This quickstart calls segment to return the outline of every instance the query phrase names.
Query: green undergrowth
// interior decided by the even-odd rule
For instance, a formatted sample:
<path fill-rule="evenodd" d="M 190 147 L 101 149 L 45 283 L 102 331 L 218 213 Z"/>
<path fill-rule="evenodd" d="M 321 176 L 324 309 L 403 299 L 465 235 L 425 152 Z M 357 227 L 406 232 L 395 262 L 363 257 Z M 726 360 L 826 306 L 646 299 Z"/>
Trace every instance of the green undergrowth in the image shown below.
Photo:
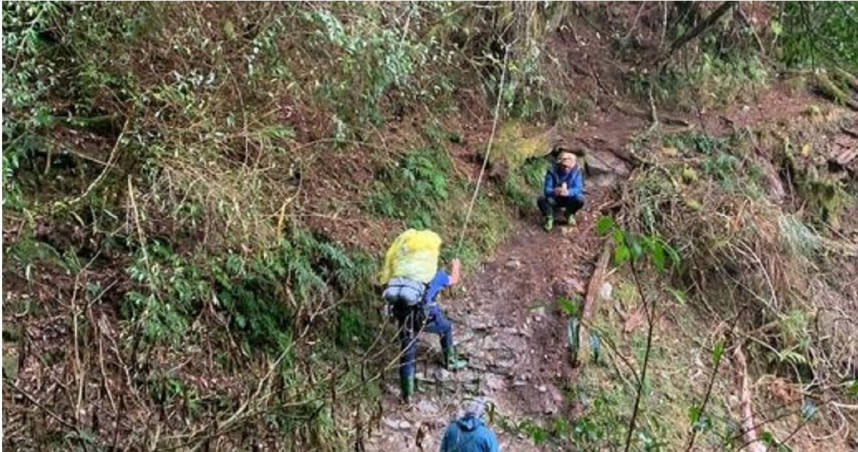
<path fill-rule="evenodd" d="M 3 6 L 3 77 L 4 299 L 4 339 L 5 356 L 21 356 L 22 366 L 4 394 L 4 446 L 13 449 L 199 449 L 360 450 L 369 425 L 381 417 L 381 386 L 395 371 L 384 366 L 394 359 L 392 332 L 380 329 L 378 288 L 371 285 L 384 245 L 350 246 L 343 239 L 410 227 L 435 229 L 445 240 L 442 261 L 457 256 L 473 266 L 510 232 L 514 209 L 531 210 L 546 166 L 543 137 L 522 139 L 526 127 L 509 129 L 518 154 L 484 182 L 465 230 L 474 187 L 472 162 L 452 158 L 451 143 L 471 146 L 460 131 L 444 130 L 429 118 L 444 117 L 447 124 L 477 119 L 501 98 L 502 121 L 531 121 L 540 130 L 569 116 L 568 80 L 560 84 L 563 53 L 546 52 L 547 37 L 581 12 L 567 4 L 331 3 L 323 6 L 294 3 L 137 4 L 4 2 Z M 683 158 L 645 169 L 635 183 L 631 226 L 641 233 L 681 234 L 682 252 L 699 259 L 703 272 L 755 275 L 744 282 L 758 295 L 767 286 L 747 261 L 738 262 L 720 217 L 683 230 L 675 221 L 714 211 L 740 215 L 739 201 L 764 197 L 765 178 L 735 140 L 695 134 L 670 138 L 662 145 L 676 148 Z M 806 202 L 753 236 L 751 219 L 735 230 L 744 240 L 816 259 L 824 240 L 771 240 L 779 230 L 794 238 L 816 238 L 850 207 L 837 184 L 808 170 L 802 162 L 803 144 L 794 140 L 783 146 L 783 167 Z M 687 59 L 691 67 L 670 66 L 662 78 L 638 77 L 635 91 L 643 97 L 652 87 L 658 103 L 686 97 L 711 105 L 739 100 L 768 79 L 768 72 L 744 53 L 717 52 L 720 41 L 707 34 L 703 54 Z M 804 294 L 776 279 L 778 312 L 763 311 L 766 322 L 775 322 L 776 355 L 764 361 L 781 373 L 810 374 L 827 349 L 808 342 L 813 312 L 797 302 Z M 628 395 L 626 390 L 597 394 L 591 381 L 576 390 L 597 408 L 574 426 L 559 418 L 546 427 L 536 420 L 520 426 L 534 437 L 547 432 L 586 443 L 616 445 L 611 425 Z M 45 395 L 43 382 L 69 382 L 75 387 Z M 649 412 L 648 436 L 665 435 Z M 714 193 L 732 200 L 718 205 L 704 196 Z M 791 38 L 805 63 L 808 46 Z M 783 272 L 770 272 L 804 281 L 801 271 Z M 33 394 L 42 402 L 35 407 L 20 395 Z M 772 212 L 750 209 L 756 219 Z"/>
<path fill-rule="evenodd" d="M 720 401 L 708 404 L 703 418 L 695 417 L 695 410 L 702 402 L 712 363 L 710 355 L 711 344 L 697 334 L 706 325 L 693 315 L 664 315 L 657 321 L 647 380 L 644 384 L 638 428 L 633 437 L 633 447 L 642 450 L 675 450 L 683 447 L 692 428 L 699 428 L 697 446 L 707 450 L 729 448 L 730 422 Z M 630 332 L 624 331 L 625 318 L 643 308 L 630 276 L 623 272 L 608 281 L 615 286 L 611 299 L 600 299 L 593 329 L 602 344 L 598 360 L 583 371 L 581 380 L 571 383 L 568 396 L 584 407 L 587 413 L 574 424 L 574 440 L 585 450 L 622 449 L 635 394 L 635 380 L 629 366 L 634 366 L 638 375 L 646 344 L 646 320 L 642 318 L 641 323 Z M 669 289 L 662 292 L 648 290 L 649 295 L 659 298 L 659 312 L 670 312 L 683 309 L 682 299 L 671 296 Z M 731 387 L 731 381 L 721 377 L 716 391 Z"/>
<path fill-rule="evenodd" d="M 507 173 L 503 181 L 503 190 L 506 196 L 513 201 L 516 206 L 522 209 L 532 208 L 535 204 L 537 194 L 541 193 L 541 189 L 545 172 L 551 164 L 548 158 L 538 157 L 529 159 L 519 166 L 513 169 Z"/>
<path fill-rule="evenodd" d="M 808 128 L 800 131 L 738 130 L 727 136 L 713 136 L 693 130 L 665 136 L 653 144 L 653 162 L 631 180 L 631 196 L 625 200 L 626 225 L 631 231 L 662 236 L 682 255 L 684 266 L 667 282 L 676 288 L 663 291 L 661 302 L 679 301 L 681 305 L 667 311 L 664 324 L 675 323 L 655 343 L 671 356 L 653 355 L 654 363 L 685 363 L 693 369 L 694 354 L 700 355 L 713 346 L 696 340 L 693 331 L 708 331 L 718 324 L 728 324 L 736 334 L 751 334 L 750 342 L 741 342 L 752 363 L 750 372 L 799 385 L 844 374 L 842 356 L 855 346 L 853 337 L 834 323 L 827 323 L 831 336 L 824 340 L 814 333 L 813 321 L 830 322 L 825 312 L 839 312 L 838 288 L 846 272 L 819 271 L 849 259 L 849 253 L 835 244 L 838 213 L 854 206 L 842 179 L 836 177 L 812 155 L 826 126 L 814 127 L 802 122 L 793 125 Z M 722 405 L 732 397 L 726 376 L 717 377 L 706 422 L 696 427 L 709 429 L 699 439 L 709 438 L 715 448 L 736 447 L 736 430 L 742 421 L 726 413 Z M 814 413 L 821 399 L 846 396 L 836 381 L 828 379 L 830 386 L 809 392 L 799 401 L 793 402 L 792 411 Z M 776 446 L 797 423 L 815 421 L 815 414 L 800 415 L 766 433 Z M 667 379 L 660 384 L 664 388 L 675 387 L 678 395 L 669 396 L 681 399 L 683 385 L 699 393 L 701 381 L 692 380 L 688 374 L 674 381 Z M 668 438 L 673 445 L 681 437 L 669 432 L 653 433 L 655 438 Z M 684 337 L 698 341 L 694 347 L 667 342 Z M 691 401 L 671 403 L 660 406 L 672 410 Z M 781 408 L 765 406 L 764 413 L 780 412 Z M 650 394 L 649 403 L 656 407 L 658 396 Z M 694 318 L 695 328 L 684 324 Z M 672 415 L 679 420 L 681 411 Z"/>
<path fill-rule="evenodd" d="M 858 70 L 858 51 L 853 44 L 858 40 L 858 30 L 855 26 L 855 19 L 858 9 L 853 2 L 833 2 L 813 3 L 789 2 L 784 5 L 783 13 L 778 19 L 771 22 L 770 27 L 773 34 L 784 42 L 777 48 L 777 55 L 787 65 L 804 68 L 816 68 L 822 66 L 841 66 L 853 71 Z"/>
<path fill-rule="evenodd" d="M 210 303 L 213 308 L 223 312 L 230 329 L 246 354 L 254 349 L 285 350 L 291 346 L 290 332 L 303 307 L 316 303 L 327 304 L 342 298 L 349 302 L 340 307 L 346 322 L 345 331 L 363 330 L 353 325 L 355 318 L 348 315 L 369 296 L 368 283 L 375 269 L 375 261 L 369 256 L 356 252 L 349 252 L 306 231 L 298 231 L 278 241 L 275 246 L 249 258 L 236 253 L 221 255 L 198 254 L 186 257 L 176 253 L 168 243 L 154 241 L 137 252 L 127 271 L 139 288 L 126 293 L 122 311 L 126 317 L 142 324 L 144 337 L 148 340 L 180 344 L 190 324 Z M 340 325 L 319 325 L 319 327 L 340 330 Z"/>
<path fill-rule="evenodd" d="M 465 225 L 466 215 L 475 187 L 456 172 L 443 143 L 437 141 L 427 146 L 409 151 L 397 162 L 381 171 L 365 204 L 368 211 L 380 217 L 392 218 L 401 221 L 405 227 L 436 230 L 446 242 L 442 249 L 442 258 L 446 260 L 455 256 L 462 258 L 465 264 L 472 265 L 478 262 L 481 255 L 490 250 L 502 239 L 510 224 L 508 201 L 493 192 L 497 190 L 489 184 L 484 184 L 474 203 L 467 232 L 459 250 L 458 239 Z"/>
<path fill-rule="evenodd" d="M 639 74 L 632 79 L 632 89 L 643 101 L 647 101 L 650 88 L 652 88 L 653 100 L 666 108 L 692 112 L 699 108 L 718 108 L 741 102 L 747 102 L 764 89 L 770 78 L 769 70 L 755 55 L 719 55 L 712 53 L 703 53 L 698 60 L 685 67 L 675 67 L 656 74 Z"/>
<path fill-rule="evenodd" d="M 113 437 L 128 447 L 205 448 L 210 434 L 228 448 L 260 447 L 281 450 L 344 450 L 359 435 L 355 429 L 376 415 L 381 386 L 394 352 L 379 315 L 378 288 L 371 285 L 383 251 L 380 245 L 352 248 L 314 219 L 329 214 L 314 204 L 322 198 L 333 211 L 356 205 L 359 218 L 346 219 L 378 228 L 391 224 L 436 230 L 444 238 L 443 261 L 458 256 L 473 266 L 510 231 L 510 200 L 491 183 L 485 183 L 458 249 L 474 185 L 446 152 L 450 141 L 462 140 L 425 118 L 444 116 L 455 122 L 465 92 L 477 93 L 468 103 L 506 99 L 509 115 L 536 119 L 560 115 L 561 101 L 541 95 L 537 49 L 511 55 L 507 90 L 496 93 L 502 60 L 483 52 L 508 31 L 493 28 L 498 11 L 443 4 L 331 4 L 324 8 L 296 4 L 138 5 L 44 3 L 3 4 L 4 53 L 3 118 L 4 234 L 5 251 L 4 274 L 31 292 L 46 278 L 56 279 L 40 303 L 28 295 L 5 301 L 23 314 L 12 321 L 41 328 L 45 319 L 64 319 L 86 331 L 78 345 L 87 351 L 108 342 L 116 345 L 105 353 L 106 367 L 90 353 L 72 364 L 85 376 L 81 384 L 140 394 L 132 409 L 88 390 L 78 402 L 51 407 L 63 419 L 75 419 L 73 428 L 27 418 L 27 430 L 45 434 L 6 436 L 3 445 L 12 448 L 109 448 Z M 74 355 L 70 349 L 48 350 L 37 371 L 58 378 Z M 377 181 L 364 184 L 349 167 L 331 176 L 330 157 L 377 167 Z M 63 310 L 72 299 L 87 304 L 107 320 Z M 74 406 L 118 421 L 108 426 L 72 412 Z M 173 421 L 157 426 L 137 419 L 157 411 Z M 63 325 L 57 342 L 70 341 L 71 330 Z M 462 27 L 473 31 L 465 47 L 459 38 Z M 8 398 L 3 401 L 16 412 L 28 409 Z M 399 129 L 388 145 L 386 133 Z M 328 192 L 351 194 L 342 200 Z"/>
<path fill-rule="evenodd" d="M 774 79 L 774 67 L 761 51 L 760 35 L 766 36 L 768 31 L 760 30 L 760 25 L 744 21 L 739 21 L 725 18 L 701 30 L 697 37 L 683 46 L 669 50 L 671 57 L 657 66 L 635 71 L 628 80 L 630 90 L 643 104 L 665 109 L 692 112 L 723 107 L 741 102 L 749 102 Z M 673 19 L 672 26 L 664 30 L 673 39 L 678 39 L 695 27 L 703 12 L 694 5 L 688 6 L 684 5 L 674 5 L 678 16 Z M 627 56 L 635 55 L 635 48 L 629 42 L 616 38 L 619 52 Z"/>
<path fill-rule="evenodd" d="M 854 184 L 814 162 L 818 159 L 817 154 L 826 147 L 824 140 L 810 140 L 801 132 L 793 134 L 787 133 L 776 133 L 768 136 L 769 146 L 774 147 L 773 152 L 784 172 L 791 180 L 797 192 L 807 204 L 806 208 L 811 214 L 809 218 L 814 226 L 821 227 L 831 226 L 839 229 L 842 215 L 857 202 Z"/>

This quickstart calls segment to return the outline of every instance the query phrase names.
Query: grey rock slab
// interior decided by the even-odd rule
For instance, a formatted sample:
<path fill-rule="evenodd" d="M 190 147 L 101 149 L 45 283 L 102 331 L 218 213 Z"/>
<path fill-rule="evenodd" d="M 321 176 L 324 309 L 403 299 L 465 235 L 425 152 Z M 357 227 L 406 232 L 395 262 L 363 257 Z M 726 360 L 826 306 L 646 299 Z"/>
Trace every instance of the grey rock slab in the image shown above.
<path fill-rule="evenodd" d="M 506 386 L 504 379 L 493 374 L 488 374 L 485 378 L 485 382 L 487 387 L 493 391 L 498 391 L 503 390 Z"/>
<path fill-rule="evenodd" d="M 407 421 L 398 419 L 390 418 L 386 417 L 382 419 L 382 423 L 389 428 L 395 430 L 406 430 L 410 428 L 411 424 Z"/>
<path fill-rule="evenodd" d="M 415 405 L 415 409 L 419 412 L 423 414 L 436 414 L 439 410 L 438 405 L 433 402 L 429 400 L 424 399 L 419 402 Z"/>
<path fill-rule="evenodd" d="M 545 306 L 541 306 L 531 309 L 531 312 L 536 316 L 535 320 L 540 320 L 537 318 L 542 317 L 546 315 L 546 310 Z"/>
<path fill-rule="evenodd" d="M 622 177 L 626 176 L 631 172 L 628 164 L 617 156 L 613 151 L 599 151 L 593 151 L 588 153 L 585 159 L 585 163 L 588 174 L 593 176 L 610 174 Z"/>
<path fill-rule="evenodd" d="M 611 298 L 613 291 L 613 287 L 610 282 L 604 282 L 599 289 L 599 296 L 602 300 L 607 301 L 611 300 Z"/>
<path fill-rule="evenodd" d="M 431 375 L 433 379 L 441 381 L 446 381 L 450 379 L 451 373 L 447 370 L 442 368 L 438 368 L 431 371 Z"/>

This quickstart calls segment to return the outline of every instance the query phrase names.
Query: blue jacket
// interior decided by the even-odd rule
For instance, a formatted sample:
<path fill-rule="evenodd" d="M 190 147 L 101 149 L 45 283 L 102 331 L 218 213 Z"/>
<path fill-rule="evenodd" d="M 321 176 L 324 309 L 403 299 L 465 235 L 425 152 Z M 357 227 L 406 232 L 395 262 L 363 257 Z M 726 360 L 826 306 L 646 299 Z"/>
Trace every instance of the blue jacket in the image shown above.
<path fill-rule="evenodd" d="M 490 429 L 486 427 L 481 419 L 472 415 L 467 415 L 452 422 L 447 428 L 444 435 L 441 446 L 441 452 L 499 452 L 499 445 L 496 436 Z"/>
<path fill-rule="evenodd" d="M 580 165 L 577 165 L 569 171 L 564 173 L 559 166 L 555 165 L 546 172 L 544 184 L 544 195 L 549 198 L 555 197 L 554 191 L 555 187 L 560 187 L 566 181 L 569 197 L 583 197 L 583 177 Z"/>

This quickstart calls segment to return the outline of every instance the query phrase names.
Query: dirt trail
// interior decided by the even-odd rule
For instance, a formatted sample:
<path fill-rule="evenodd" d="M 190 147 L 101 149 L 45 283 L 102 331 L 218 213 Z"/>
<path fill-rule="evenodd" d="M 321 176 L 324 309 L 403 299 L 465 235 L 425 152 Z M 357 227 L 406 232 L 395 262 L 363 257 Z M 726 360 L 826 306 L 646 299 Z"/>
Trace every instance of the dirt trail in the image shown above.
<path fill-rule="evenodd" d="M 590 179 L 586 185 L 587 206 L 578 215 L 577 226 L 557 228 L 549 234 L 541 231 L 535 207 L 530 218 L 518 219 L 510 236 L 482 265 L 476 273 L 463 275 L 463 287 L 443 296 L 441 303 L 454 325 L 454 338 L 459 350 L 470 361 L 467 368 L 453 374 L 440 368 L 440 348 L 436 336 L 425 334 L 421 336 L 418 355 L 418 392 L 411 407 L 400 406 L 396 371 L 389 372 L 382 421 L 367 443 L 367 450 L 438 450 L 445 425 L 459 413 L 464 399 L 481 395 L 496 405 L 496 413 L 489 423 L 499 438 L 502 450 L 519 451 L 546 450 L 546 446 L 537 446 L 513 427 L 524 421 L 544 420 L 556 414 L 568 414 L 571 408 L 563 392 L 571 380 L 572 370 L 566 345 L 566 319 L 555 304 L 558 296 L 584 292 L 601 246 L 593 228 L 601 209 L 611 201 L 610 186 L 621 182 L 622 174 L 603 174 L 602 181 Z M 761 95 L 749 106 L 740 106 L 686 120 L 691 126 L 710 133 L 723 134 L 736 127 L 787 121 L 818 99 L 806 93 L 788 94 L 784 88 L 776 86 Z M 589 156 L 590 168 L 610 169 L 634 135 L 648 127 L 647 121 L 611 110 L 597 112 L 572 135 L 563 138 L 570 146 L 595 151 L 596 162 L 609 156 L 597 166 Z"/>
<path fill-rule="evenodd" d="M 567 320 L 556 304 L 556 298 L 584 292 L 600 248 L 600 240 L 592 229 L 609 197 L 608 190 L 588 182 L 585 193 L 588 205 L 577 215 L 577 225 L 557 227 L 549 234 L 540 229 L 535 206 L 531 216 L 514 222 L 514 232 L 475 273 L 463 275 L 463 286 L 441 297 L 441 303 L 454 325 L 454 337 L 459 353 L 468 359 L 468 367 L 457 372 L 449 372 L 440 367 L 440 347 L 435 335 L 421 334 L 418 355 L 418 391 L 410 407 L 400 405 L 396 371 L 389 373 L 381 424 L 368 441 L 367 450 L 421 450 L 417 443 L 426 451 L 438 451 L 445 425 L 459 413 L 463 400 L 480 395 L 495 404 L 496 410 L 489 424 L 498 435 L 502 450 L 519 451 L 544 450 L 513 428 L 525 421 L 534 421 L 569 411 L 568 402 L 563 392 L 572 372 L 566 344 Z M 618 131 L 618 118 L 604 116 L 581 130 L 576 136 L 580 142 L 603 141 L 601 137 L 611 137 L 612 146 L 622 146 L 642 122 L 629 117 Z"/>
<path fill-rule="evenodd" d="M 427 334 L 421 336 L 417 375 L 419 390 L 411 407 L 399 406 L 395 372 L 391 372 L 389 390 L 385 397 L 385 414 L 368 450 L 418 450 L 415 441 L 420 430 L 426 433 L 421 445 L 428 451 L 438 450 L 445 425 L 460 409 L 462 400 L 479 395 L 496 404 L 496 413 L 492 427 L 498 434 L 502 449 L 519 451 L 540 450 L 525 438 L 503 431 L 501 424 L 513 425 L 558 413 L 566 409 L 563 387 L 570 370 L 566 341 L 566 321 L 555 305 L 555 297 L 583 290 L 592 268 L 592 261 L 599 247 L 591 227 L 599 211 L 589 210 L 580 215 L 577 227 L 558 228 L 548 235 L 534 221 L 523 220 L 516 223 L 516 232 L 475 274 L 465 275 L 463 287 L 440 301 L 454 324 L 454 333 L 459 352 L 469 360 L 468 368 L 450 373 L 439 366 L 440 348 L 434 336 Z M 603 197 L 590 195 L 593 204 Z"/>

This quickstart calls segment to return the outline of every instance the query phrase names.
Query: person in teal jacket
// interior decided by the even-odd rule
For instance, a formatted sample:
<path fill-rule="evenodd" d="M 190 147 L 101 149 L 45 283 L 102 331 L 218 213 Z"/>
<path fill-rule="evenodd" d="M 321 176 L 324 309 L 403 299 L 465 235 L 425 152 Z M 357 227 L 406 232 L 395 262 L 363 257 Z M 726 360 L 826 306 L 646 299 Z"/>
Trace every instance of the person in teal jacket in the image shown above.
<path fill-rule="evenodd" d="M 499 444 L 494 432 L 487 427 L 482 419 L 486 403 L 480 398 L 467 403 L 463 416 L 451 422 L 446 429 L 441 446 L 440 452 L 500 452 Z"/>

